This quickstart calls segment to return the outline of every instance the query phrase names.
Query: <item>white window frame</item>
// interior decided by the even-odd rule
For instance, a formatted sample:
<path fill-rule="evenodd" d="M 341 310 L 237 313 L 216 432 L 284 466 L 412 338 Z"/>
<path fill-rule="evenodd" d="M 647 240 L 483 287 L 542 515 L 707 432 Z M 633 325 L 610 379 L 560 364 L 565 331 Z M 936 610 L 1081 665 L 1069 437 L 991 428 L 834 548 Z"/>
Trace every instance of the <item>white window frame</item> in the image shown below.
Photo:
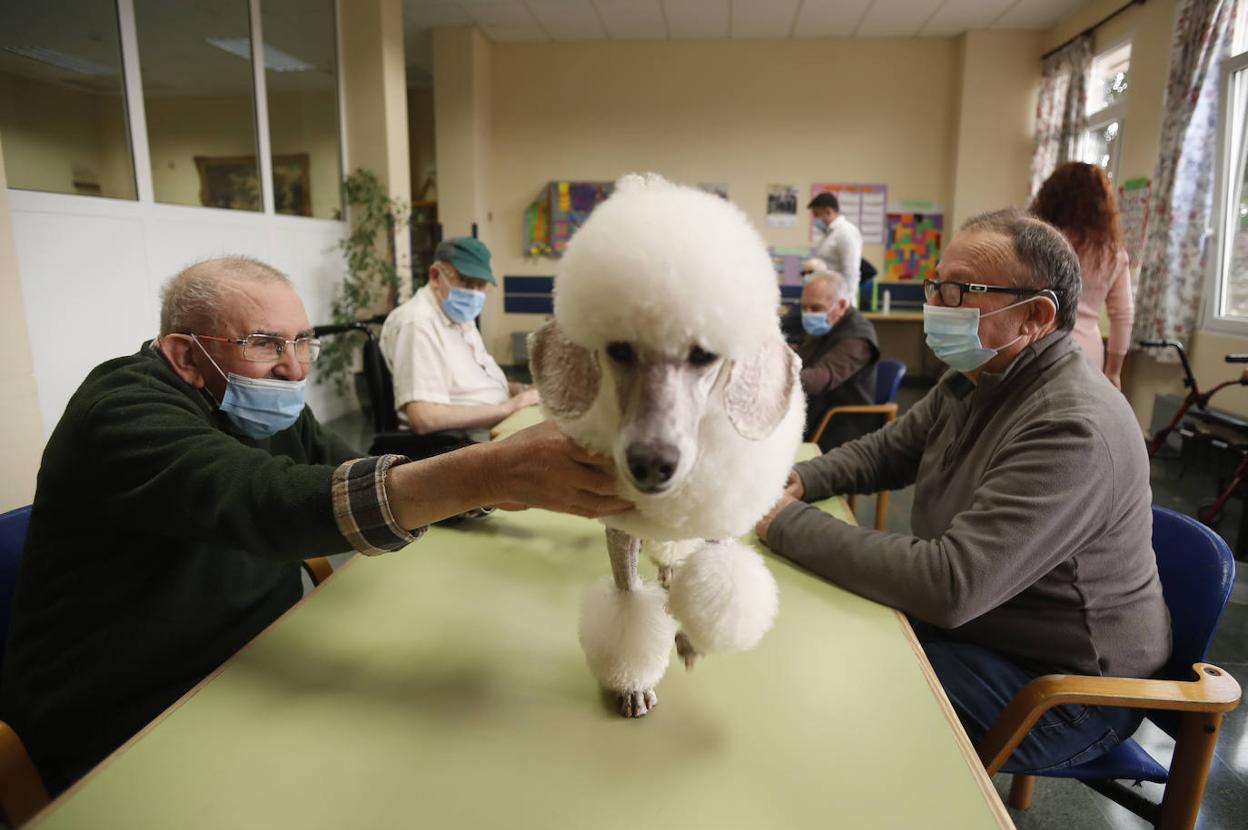
<path fill-rule="evenodd" d="M 102 199 L 142 205 L 157 205 L 155 198 L 141 73 L 134 0 L 115 0 L 119 32 L 125 110 L 135 185 L 135 199 L 127 199 L 9 188 L 9 194 L 34 193 L 74 200 L 81 199 L 98 202 Z M 247 0 L 252 54 L 254 111 L 261 211 L 229 211 L 242 215 L 288 218 L 292 220 L 315 220 L 319 217 L 276 215 L 273 188 L 271 147 L 261 13 L 261 0 Z M 342 65 L 341 0 L 333 0 L 334 47 L 336 59 L 336 96 L 340 170 L 345 175 L 347 159 L 344 86 Z M 340 175 L 339 183 L 341 212 L 345 216 L 346 206 Z M 223 209 L 194 205 L 183 205 L 189 209 L 218 211 Z"/>
<path fill-rule="evenodd" d="M 1109 165 L 1105 168 L 1114 184 L 1118 185 L 1118 168 L 1126 125 L 1128 104 L 1130 97 L 1131 62 L 1135 60 L 1134 33 L 1128 33 L 1101 50 L 1093 59 L 1093 66 L 1104 57 L 1128 44 L 1132 46 L 1131 59 L 1128 63 L 1128 89 L 1121 99 L 1096 111 L 1085 114 L 1084 129 L 1080 138 L 1079 158 L 1088 163 L 1100 165 L 1097 161 L 1088 159 L 1090 139 L 1091 133 L 1117 121 L 1119 125 L 1119 130 L 1114 142 Z"/>
<path fill-rule="evenodd" d="M 1233 112 L 1232 78 L 1239 72 L 1248 72 L 1248 49 L 1222 61 L 1220 76 L 1214 199 L 1213 224 L 1207 236 L 1213 247 L 1213 255 L 1208 256 L 1202 302 L 1201 329 L 1219 334 L 1248 337 L 1248 318 L 1239 318 L 1221 314 L 1222 299 L 1225 289 L 1223 275 L 1230 262 L 1230 249 L 1234 236 L 1228 229 L 1234 217 L 1230 202 L 1238 181 L 1242 181 L 1246 146 L 1248 142 L 1248 129 L 1243 128 L 1248 116 L 1248 100 L 1241 112 Z M 1248 84 L 1248 75 L 1244 75 L 1244 83 Z M 1237 124 L 1241 132 L 1236 137 Z"/>

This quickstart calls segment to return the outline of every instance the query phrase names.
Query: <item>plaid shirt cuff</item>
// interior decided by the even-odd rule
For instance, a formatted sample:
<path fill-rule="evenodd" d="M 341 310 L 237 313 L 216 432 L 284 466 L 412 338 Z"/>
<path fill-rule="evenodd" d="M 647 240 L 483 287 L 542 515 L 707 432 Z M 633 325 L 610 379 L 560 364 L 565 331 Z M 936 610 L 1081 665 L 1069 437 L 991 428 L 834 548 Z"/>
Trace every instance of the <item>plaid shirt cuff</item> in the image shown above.
<path fill-rule="evenodd" d="M 428 528 L 424 527 L 409 531 L 397 525 L 389 505 L 384 486 L 388 469 L 409 459 L 399 455 L 384 455 L 348 461 L 340 465 L 333 474 L 332 493 L 335 520 L 341 533 L 356 551 L 371 556 L 397 550 L 420 538 Z"/>

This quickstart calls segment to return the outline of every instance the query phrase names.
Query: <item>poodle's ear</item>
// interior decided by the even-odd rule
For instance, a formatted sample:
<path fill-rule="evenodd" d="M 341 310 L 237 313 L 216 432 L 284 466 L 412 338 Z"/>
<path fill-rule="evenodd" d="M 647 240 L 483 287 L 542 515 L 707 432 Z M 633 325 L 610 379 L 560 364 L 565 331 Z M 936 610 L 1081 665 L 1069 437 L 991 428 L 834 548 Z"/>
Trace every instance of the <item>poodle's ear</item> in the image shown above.
<path fill-rule="evenodd" d="M 727 415 L 734 428 L 745 438 L 759 441 L 770 435 L 788 412 L 792 395 L 800 393 L 800 362 L 796 355 L 780 337 L 771 338 L 748 360 L 731 362 L 728 367 L 728 377 L 724 392 L 724 399 Z"/>
<path fill-rule="evenodd" d="M 595 353 L 566 339 L 559 330 L 556 322 L 551 320 L 527 337 L 531 372 L 543 403 L 554 416 L 566 418 L 577 418 L 586 412 L 597 397 L 601 374 Z"/>

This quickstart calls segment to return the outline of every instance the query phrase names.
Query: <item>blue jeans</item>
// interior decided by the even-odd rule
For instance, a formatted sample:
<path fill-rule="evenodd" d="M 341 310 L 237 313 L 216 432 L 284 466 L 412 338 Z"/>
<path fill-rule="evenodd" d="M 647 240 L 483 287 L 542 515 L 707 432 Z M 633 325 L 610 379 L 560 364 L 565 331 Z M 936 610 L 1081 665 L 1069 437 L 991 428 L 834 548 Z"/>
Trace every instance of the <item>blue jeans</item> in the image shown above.
<path fill-rule="evenodd" d="M 1015 694 L 1034 677 L 1057 672 L 1030 672 L 992 649 L 950 639 L 941 630 L 912 618 L 911 624 L 940 682 L 972 743 L 977 745 Z M 1091 760 L 1109 751 L 1136 731 L 1143 717 L 1143 711 L 1122 708 L 1068 705 L 1051 708 L 1045 712 L 1000 770 L 1007 773 L 1038 773 L 1077 765 Z"/>

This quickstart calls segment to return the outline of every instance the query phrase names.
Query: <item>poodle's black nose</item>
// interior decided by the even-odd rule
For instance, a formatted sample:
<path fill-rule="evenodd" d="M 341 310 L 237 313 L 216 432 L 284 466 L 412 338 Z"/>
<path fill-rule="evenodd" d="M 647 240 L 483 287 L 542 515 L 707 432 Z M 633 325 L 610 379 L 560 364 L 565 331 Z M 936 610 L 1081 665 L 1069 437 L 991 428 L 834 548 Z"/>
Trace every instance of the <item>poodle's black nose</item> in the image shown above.
<path fill-rule="evenodd" d="M 666 488 L 676 471 L 680 458 L 679 450 L 670 444 L 659 443 L 655 444 L 634 444 L 628 447 L 626 454 L 627 465 L 631 477 L 638 490 L 648 493 L 659 492 Z"/>

